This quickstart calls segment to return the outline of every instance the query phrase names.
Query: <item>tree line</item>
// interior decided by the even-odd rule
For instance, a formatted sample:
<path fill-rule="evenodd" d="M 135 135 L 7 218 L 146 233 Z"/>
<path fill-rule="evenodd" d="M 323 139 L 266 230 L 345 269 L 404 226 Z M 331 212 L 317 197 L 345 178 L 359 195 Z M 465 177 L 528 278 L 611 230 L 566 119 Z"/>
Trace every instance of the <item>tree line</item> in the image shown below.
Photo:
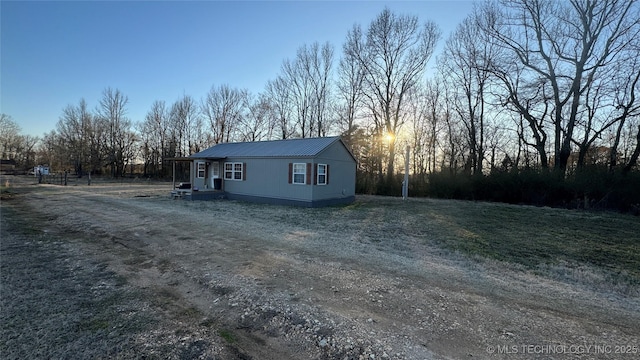
<path fill-rule="evenodd" d="M 433 21 L 421 21 L 417 15 L 397 14 L 386 8 L 366 26 L 356 24 L 349 30 L 339 51 L 331 43 L 302 45 L 293 58 L 283 60 L 278 77 L 269 81 L 258 95 L 228 84 L 215 85 L 199 99 L 186 94 L 172 103 L 156 100 L 143 119 L 130 120 L 125 114 L 129 99 L 117 89 L 106 88 L 98 105 L 91 111 L 84 100 L 64 108 L 55 129 L 39 140 L 27 137 L 19 148 L 3 140 L 3 158 L 9 153 L 26 161 L 46 162 L 54 166 L 70 166 L 79 174 L 90 172 L 124 176 L 133 163 L 141 163 L 144 176 L 168 176 L 167 158 L 185 156 L 218 143 L 341 135 L 358 160 L 358 190 L 367 193 L 395 192 L 399 184 L 397 161 L 405 162 L 405 146 L 411 146 L 409 159 L 412 190 L 425 193 L 433 174 L 451 177 L 485 177 L 500 173 L 544 173 L 558 181 L 593 176 L 593 168 L 612 177 L 636 171 L 640 148 L 640 11 L 636 1 L 585 1 L 498 0 L 477 3 L 470 15 L 443 41 L 444 49 L 431 61 L 442 34 Z"/>

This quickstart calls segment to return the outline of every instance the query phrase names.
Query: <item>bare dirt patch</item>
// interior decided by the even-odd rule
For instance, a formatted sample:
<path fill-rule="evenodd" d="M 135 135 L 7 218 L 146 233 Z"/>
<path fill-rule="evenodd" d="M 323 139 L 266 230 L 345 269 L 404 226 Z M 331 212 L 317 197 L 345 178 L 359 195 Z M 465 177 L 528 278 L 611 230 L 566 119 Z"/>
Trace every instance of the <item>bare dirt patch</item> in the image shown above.
<path fill-rule="evenodd" d="M 572 223 L 610 223 L 616 219 L 619 230 L 611 229 L 612 236 L 626 236 L 618 252 L 626 257 L 640 243 L 638 218 L 618 218 L 614 215 L 565 212 L 549 209 L 511 207 L 507 205 L 362 197 L 350 206 L 312 209 L 260 205 L 227 201 L 193 202 L 169 200 L 167 183 L 100 184 L 68 186 L 36 185 L 16 178 L 10 201 L 2 201 L 2 323 L 2 328 L 1 357 L 17 358 L 21 355 L 76 354 L 89 343 L 102 344 L 94 348 L 95 357 L 125 357 L 129 354 L 162 358 L 349 359 L 572 358 L 639 358 L 640 347 L 640 303 L 633 256 L 625 258 L 632 270 L 616 264 L 616 259 L 575 260 L 583 256 L 563 248 L 553 248 L 546 261 L 544 252 L 529 246 L 520 256 L 509 249 L 504 237 L 513 236 L 513 241 L 566 241 L 576 231 L 546 227 L 547 236 L 526 226 L 551 211 L 550 219 L 578 214 Z M 44 298 L 56 299 L 42 302 L 40 313 L 30 321 L 21 304 L 39 303 Z M 42 327 L 38 353 L 28 352 L 34 338 L 32 321 Z M 515 217 L 508 224 L 512 231 L 501 226 L 510 212 Z M 65 320 L 69 327 L 55 327 Z M 557 260 L 552 252 L 563 251 Z M 36 281 L 30 288 L 20 285 Z"/>

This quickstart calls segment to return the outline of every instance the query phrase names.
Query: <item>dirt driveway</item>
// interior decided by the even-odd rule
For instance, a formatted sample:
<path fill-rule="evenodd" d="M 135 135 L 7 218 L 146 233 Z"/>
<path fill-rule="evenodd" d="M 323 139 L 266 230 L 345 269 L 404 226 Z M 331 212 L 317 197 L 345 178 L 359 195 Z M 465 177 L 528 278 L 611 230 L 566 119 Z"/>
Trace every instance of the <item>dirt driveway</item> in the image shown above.
<path fill-rule="evenodd" d="M 2 280 L 2 333 L 0 357 L 126 358 L 134 356 L 150 358 L 255 359 L 495 359 L 640 359 L 640 302 L 637 289 L 609 290 L 552 278 L 495 261 L 478 261 L 437 246 L 431 239 L 444 234 L 434 209 L 451 204 L 445 201 L 360 197 L 352 206 L 312 209 L 259 205 L 228 201 L 192 202 L 169 199 L 167 184 L 103 184 L 68 186 L 30 184 L 31 180 L 11 179 L 16 192 L 3 197 Z M 31 320 L 20 318 L 28 301 L 34 301 Z M 23 284 L 42 281 L 41 291 Z M 42 339 L 33 351 L 34 330 Z M 73 330 L 73 339 L 62 336 Z M 79 318 L 77 307 L 86 311 Z M 21 327 L 21 320 L 32 325 Z"/>

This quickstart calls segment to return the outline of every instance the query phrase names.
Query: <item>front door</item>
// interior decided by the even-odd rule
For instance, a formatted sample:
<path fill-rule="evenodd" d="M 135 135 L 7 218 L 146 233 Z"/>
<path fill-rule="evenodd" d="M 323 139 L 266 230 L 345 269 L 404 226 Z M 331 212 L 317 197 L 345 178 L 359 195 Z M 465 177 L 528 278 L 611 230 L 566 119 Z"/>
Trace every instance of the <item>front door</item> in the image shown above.
<path fill-rule="evenodd" d="M 210 188 L 215 189 L 215 179 L 219 179 L 220 175 L 219 162 L 212 162 L 210 165 L 209 169 L 210 175 Z"/>

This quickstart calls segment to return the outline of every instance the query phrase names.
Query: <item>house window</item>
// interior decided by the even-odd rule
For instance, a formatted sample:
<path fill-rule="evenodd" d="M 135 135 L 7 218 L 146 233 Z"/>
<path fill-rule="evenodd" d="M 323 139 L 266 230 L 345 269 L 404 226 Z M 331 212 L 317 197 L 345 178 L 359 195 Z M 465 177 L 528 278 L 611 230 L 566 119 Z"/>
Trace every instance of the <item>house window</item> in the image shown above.
<path fill-rule="evenodd" d="M 233 163 L 225 163 L 224 165 L 225 169 L 224 173 L 224 177 L 226 180 L 230 180 L 233 179 Z"/>
<path fill-rule="evenodd" d="M 317 167 L 317 184 L 320 185 L 326 185 L 327 183 L 327 165 L 325 164 L 318 164 Z"/>
<path fill-rule="evenodd" d="M 234 163 L 234 180 L 242 180 L 243 170 L 243 164 L 241 163 Z"/>
<path fill-rule="evenodd" d="M 225 180 L 234 180 L 241 181 L 243 180 L 243 176 L 244 164 L 242 163 L 234 163 L 228 162 L 224 164 L 224 176 Z"/>
<path fill-rule="evenodd" d="M 293 166 L 293 175 L 292 173 L 293 180 L 293 184 L 306 184 L 306 170 L 307 164 L 305 163 L 294 163 Z"/>
<path fill-rule="evenodd" d="M 205 178 L 205 169 L 206 165 L 205 162 L 197 162 L 197 178 Z"/>

